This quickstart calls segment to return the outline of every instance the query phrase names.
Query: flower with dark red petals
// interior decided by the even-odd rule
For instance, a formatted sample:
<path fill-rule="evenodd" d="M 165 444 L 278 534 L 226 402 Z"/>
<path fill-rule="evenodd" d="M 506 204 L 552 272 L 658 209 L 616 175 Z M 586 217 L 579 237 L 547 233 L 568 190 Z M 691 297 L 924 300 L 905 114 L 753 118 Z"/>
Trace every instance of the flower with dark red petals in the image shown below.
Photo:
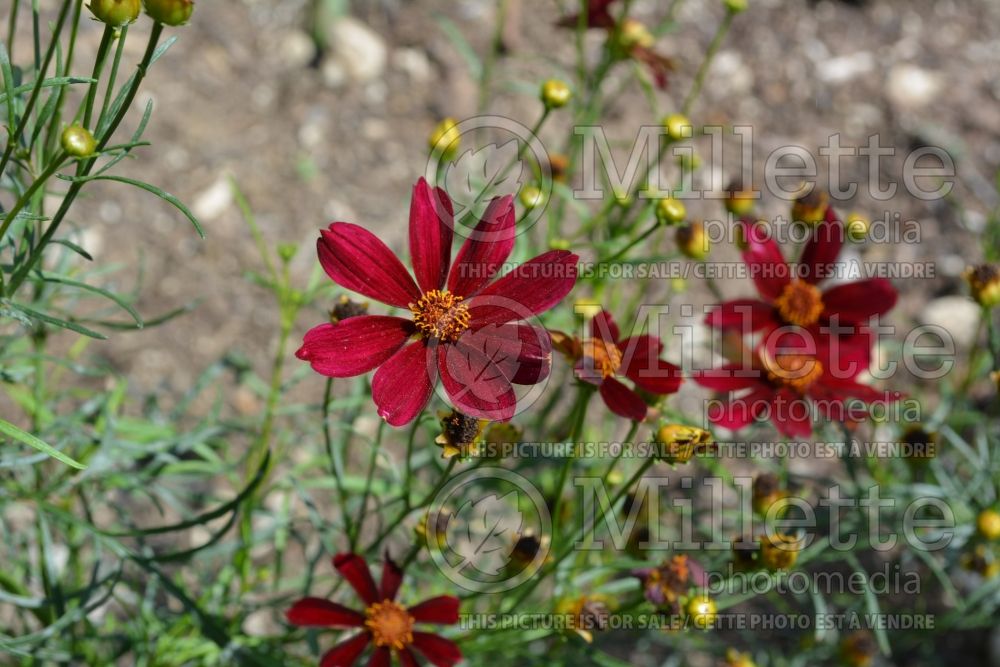
<path fill-rule="evenodd" d="M 599 392 L 606 405 L 616 414 L 637 421 L 643 420 L 647 413 L 647 405 L 640 395 L 617 378 L 622 377 L 629 379 L 638 389 L 651 394 L 660 395 L 675 393 L 681 384 L 681 370 L 676 366 L 659 358 L 663 347 L 659 339 L 650 335 L 639 335 L 622 340 L 618 327 L 609 313 L 602 310 L 590 322 L 590 336 L 581 340 L 559 332 L 552 332 L 554 344 L 575 362 L 574 372 L 577 378 L 599 388 Z"/>
<path fill-rule="evenodd" d="M 788 325 L 807 328 L 816 339 L 835 331 L 836 326 L 844 330 L 843 341 L 868 346 L 872 345 L 863 328 L 871 318 L 886 313 L 896 304 L 897 292 L 889 281 L 883 278 L 874 278 L 835 286 L 822 290 L 819 285 L 831 273 L 844 241 L 844 229 L 831 207 L 827 207 L 824 220 L 815 227 L 796 265 L 787 264 L 777 243 L 753 222 L 746 220 L 739 221 L 741 235 L 745 242 L 743 257 L 760 296 L 756 299 L 739 299 L 726 302 L 706 317 L 706 324 L 719 329 L 739 329 L 744 332 L 765 331 Z"/>
<path fill-rule="evenodd" d="M 409 240 L 413 277 L 383 242 L 361 226 L 337 221 L 321 232 L 317 245 L 320 263 L 330 278 L 340 286 L 382 303 L 407 310 L 409 317 L 362 315 L 315 327 L 307 333 L 297 356 L 322 375 L 338 378 L 357 376 L 376 369 L 371 388 L 379 415 L 394 427 L 409 423 L 426 407 L 439 377 L 453 406 L 469 416 L 505 422 L 515 414 L 516 398 L 512 384 L 533 385 L 547 378 L 551 366 L 550 338 L 544 329 L 523 321 L 555 306 L 575 285 L 578 257 L 568 251 L 552 250 L 498 277 L 499 271 L 514 249 L 515 219 L 512 197 L 495 198 L 452 262 L 453 207 L 446 193 L 420 179 L 414 187 L 410 210 Z"/>
<path fill-rule="evenodd" d="M 890 404 L 901 398 L 897 392 L 881 392 L 858 381 L 858 377 L 870 368 L 871 350 L 866 346 L 841 345 L 835 338 L 811 338 L 803 329 L 787 330 L 782 329 L 767 338 L 749 358 L 749 362 L 728 363 L 718 368 L 694 373 L 695 381 L 704 387 L 729 394 L 728 401 L 713 404 L 707 417 L 714 425 L 736 431 L 759 419 L 768 418 L 782 434 L 788 437 L 807 437 L 811 434 L 814 413 L 819 413 L 825 420 L 846 423 L 856 421 L 866 415 L 872 404 Z M 800 342 L 782 344 L 781 339 L 792 335 Z"/>
<path fill-rule="evenodd" d="M 374 645 L 374 650 L 367 665 L 388 667 L 393 651 L 404 666 L 418 665 L 414 650 L 423 654 L 434 667 L 452 667 L 463 659 L 457 644 L 436 634 L 417 630 L 415 626 L 423 623 L 449 625 L 458 623 L 460 600 L 452 595 L 431 598 L 412 607 L 405 607 L 395 600 L 404 575 L 397 565 L 388 558 L 384 562 L 381 583 L 377 586 L 364 559 L 357 554 L 343 553 L 334 557 L 333 565 L 352 587 L 366 606 L 364 611 L 357 611 L 323 598 L 309 597 L 298 600 L 286 613 L 287 620 L 296 626 L 359 629 L 356 634 L 336 645 L 322 656 L 319 667 L 348 667 L 355 664 L 369 645 Z"/>

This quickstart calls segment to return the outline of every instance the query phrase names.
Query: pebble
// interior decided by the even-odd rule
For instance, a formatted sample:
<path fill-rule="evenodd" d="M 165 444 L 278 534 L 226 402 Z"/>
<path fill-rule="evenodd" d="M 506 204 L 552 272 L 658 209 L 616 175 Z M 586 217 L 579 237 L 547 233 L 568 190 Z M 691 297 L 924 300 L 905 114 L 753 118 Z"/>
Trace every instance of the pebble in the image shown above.
<path fill-rule="evenodd" d="M 904 64 L 895 66 L 889 71 L 886 88 L 887 94 L 891 101 L 899 107 L 913 109 L 924 106 L 933 101 L 941 87 L 940 78 L 934 73 L 914 65 Z"/>
<path fill-rule="evenodd" d="M 383 39 L 363 23 L 346 15 L 333 23 L 329 31 L 329 42 L 331 49 L 331 54 L 342 67 L 345 74 L 354 81 L 364 83 L 378 78 L 383 74 L 388 58 L 387 48 Z"/>
<path fill-rule="evenodd" d="M 957 347 L 969 348 L 975 341 L 980 315 L 980 308 L 968 297 L 955 295 L 936 298 L 929 302 L 920 313 L 917 319 L 924 325 L 940 327 L 950 333 Z"/>
<path fill-rule="evenodd" d="M 192 210 L 201 221 L 211 221 L 219 218 L 229 209 L 233 201 L 232 191 L 228 179 L 225 175 L 221 175 L 213 184 L 199 194 L 195 199 L 192 206 Z"/>

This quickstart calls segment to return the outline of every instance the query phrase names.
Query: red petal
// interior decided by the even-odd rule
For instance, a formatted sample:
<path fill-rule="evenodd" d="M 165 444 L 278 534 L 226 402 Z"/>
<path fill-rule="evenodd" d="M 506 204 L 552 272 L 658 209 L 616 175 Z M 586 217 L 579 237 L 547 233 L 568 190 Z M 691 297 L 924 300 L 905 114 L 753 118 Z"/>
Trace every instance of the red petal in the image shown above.
<path fill-rule="evenodd" d="M 644 390 L 656 394 L 663 395 L 677 392 L 682 382 L 682 373 L 680 368 L 666 361 L 658 359 L 650 359 L 644 364 L 630 364 L 623 372 L 639 387 Z"/>
<path fill-rule="evenodd" d="M 322 656 L 320 667 L 351 667 L 355 662 L 371 641 L 371 635 L 367 632 L 363 632 L 335 646 Z"/>
<path fill-rule="evenodd" d="M 411 260 L 417 282 L 423 292 L 442 288 L 449 268 L 454 225 L 452 204 L 446 193 L 441 188 L 431 188 L 422 176 L 414 187 L 411 200 L 409 226 L 409 240 Z"/>
<path fill-rule="evenodd" d="M 379 601 L 377 589 L 366 562 L 361 556 L 351 553 L 342 553 L 336 555 L 333 560 L 334 566 L 338 571 L 357 593 L 361 599 L 367 606 Z"/>
<path fill-rule="evenodd" d="M 383 565 L 382 576 L 380 582 L 380 597 L 384 600 L 395 600 L 397 594 L 403 579 L 403 572 L 395 562 L 386 554 Z"/>
<path fill-rule="evenodd" d="M 397 652 L 397 654 L 403 667 L 419 667 L 419 664 L 412 652 L 409 649 L 405 648 Z"/>
<path fill-rule="evenodd" d="M 400 261 L 384 243 L 367 230 L 357 225 L 343 222 L 335 222 L 330 225 L 328 230 L 322 230 L 317 246 L 320 263 L 332 280 L 343 287 L 387 304 L 403 308 L 420 298 L 420 292 L 410 275 Z"/>
<path fill-rule="evenodd" d="M 345 319 L 335 324 L 323 324 L 313 328 L 304 337 L 303 344 L 296 354 L 299 359 L 308 361 L 316 372 L 328 377 L 351 377 L 365 373 L 379 366 L 393 355 L 406 341 L 414 330 L 412 322 L 396 317 L 363 315 Z"/>
<path fill-rule="evenodd" d="M 462 660 L 461 652 L 455 643 L 436 634 L 423 632 L 414 632 L 413 646 L 426 656 L 429 661 L 436 667 L 452 667 Z"/>
<path fill-rule="evenodd" d="M 286 613 L 287 620 L 294 625 L 303 626 L 336 627 L 357 627 L 364 624 L 365 617 L 360 613 L 332 601 L 314 597 L 306 597 L 295 602 Z"/>
<path fill-rule="evenodd" d="M 508 196 L 491 200 L 482 218 L 460 249 L 448 278 L 448 290 L 456 294 L 468 297 L 476 293 L 498 274 L 513 250 L 515 239 L 515 214 L 512 197 Z"/>
<path fill-rule="evenodd" d="M 368 667 L 390 667 L 391 663 L 391 650 L 387 647 L 376 648 L 368 663 Z"/>
<path fill-rule="evenodd" d="M 433 382 L 436 377 L 433 352 L 422 339 L 405 346 L 397 352 L 376 371 L 372 381 L 372 395 L 380 416 L 393 426 L 402 426 L 413 420 L 423 409 L 430 399 L 433 389 Z"/>
<path fill-rule="evenodd" d="M 760 385 L 762 381 L 760 371 L 752 368 L 748 368 L 741 364 L 727 364 L 716 369 L 711 369 L 694 373 L 693 378 L 699 385 L 716 391 L 735 391 Z"/>
<path fill-rule="evenodd" d="M 758 299 L 739 299 L 725 302 L 708 314 L 704 320 L 707 325 L 715 328 L 724 329 L 734 328 L 746 332 L 757 331 L 771 325 L 777 326 L 781 323 L 774 317 L 774 308 L 769 304 Z"/>
<path fill-rule="evenodd" d="M 480 328 L 493 324 L 501 324 L 516 320 L 522 320 L 550 309 L 561 301 L 572 289 L 576 281 L 578 256 L 565 250 L 554 250 L 543 254 L 516 268 L 485 288 L 468 302 L 473 328 Z"/>
<path fill-rule="evenodd" d="M 641 335 L 631 337 L 617 344 L 622 354 L 622 367 L 627 368 L 634 364 L 645 365 L 652 359 L 658 359 L 662 351 L 663 346 L 660 339 L 651 335 Z"/>
<path fill-rule="evenodd" d="M 816 225 L 812 235 L 804 247 L 796 270 L 800 278 L 812 284 L 818 283 L 832 275 L 834 265 L 844 242 L 844 231 L 840 222 L 835 218 L 828 215 L 828 219 L 821 223 Z"/>
<path fill-rule="evenodd" d="M 534 385 L 548 377 L 551 367 L 551 338 L 544 328 L 522 323 L 509 323 L 499 326 L 489 326 L 477 331 L 468 330 L 458 341 L 461 345 L 481 351 L 495 363 L 512 383 L 524 385 Z"/>
<path fill-rule="evenodd" d="M 592 338 L 599 339 L 609 343 L 617 343 L 620 337 L 620 331 L 611 314 L 603 310 L 591 320 L 590 329 Z"/>
<path fill-rule="evenodd" d="M 409 614 L 419 623 L 454 624 L 458 622 L 459 618 L 460 601 L 457 597 L 445 595 L 428 599 L 408 609 Z"/>
<path fill-rule="evenodd" d="M 812 434 L 812 415 L 811 404 L 805 399 L 787 389 L 780 389 L 772 398 L 770 409 L 770 420 L 783 435 L 790 438 L 807 437 Z"/>
<path fill-rule="evenodd" d="M 708 413 L 708 419 L 717 426 L 733 431 L 737 431 L 759 418 L 761 414 L 766 411 L 769 405 L 769 400 L 773 394 L 773 390 L 767 387 L 760 387 L 745 396 L 735 398 L 724 404 L 718 403 L 711 404 Z"/>
<path fill-rule="evenodd" d="M 741 253 L 760 295 L 771 300 L 777 298 L 791 279 L 790 268 L 785 261 L 778 245 L 766 227 L 760 227 L 747 221 L 740 221 L 748 247 Z"/>
<path fill-rule="evenodd" d="M 510 383 L 499 366 L 481 351 L 459 343 L 450 345 L 441 345 L 438 350 L 438 367 L 442 382 L 452 404 L 459 410 L 468 415 L 493 421 L 508 421 L 514 416 L 516 405 L 516 396 Z"/>
<path fill-rule="evenodd" d="M 825 291 L 822 296 L 824 307 L 824 315 L 828 318 L 839 316 L 838 324 L 856 325 L 865 323 L 874 316 L 886 313 L 896 304 L 897 293 L 891 282 L 883 278 L 872 279 L 839 285 Z"/>
<path fill-rule="evenodd" d="M 615 414 L 636 421 L 641 421 L 645 418 L 647 411 L 647 406 L 637 394 L 622 383 L 614 378 L 609 377 L 600 384 L 600 394 L 606 404 Z"/>

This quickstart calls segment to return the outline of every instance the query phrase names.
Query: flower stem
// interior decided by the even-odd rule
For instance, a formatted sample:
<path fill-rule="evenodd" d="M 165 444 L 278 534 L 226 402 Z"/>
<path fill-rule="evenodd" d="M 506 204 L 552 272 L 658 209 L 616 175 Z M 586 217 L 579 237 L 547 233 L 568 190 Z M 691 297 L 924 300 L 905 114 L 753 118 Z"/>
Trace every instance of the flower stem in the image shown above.
<path fill-rule="evenodd" d="M 728 11 L 720 24 L 709 46 L 704 59 L 695 76 L 692 87 L 683 103 L 681 113 L 685 115 L 689 114 L 703 86 L 708 70 L 724 39 L 731 26 L 735 13 Z"/>
<path fill-rule="evenodd" d="M 573 425 L 568 441 L 575 446 L 581 437 L 586 415 L 586 408 L 594 392 L 593 385 L 581 383 L 573 411 Z M 557 483 L 554 488 L 553 505 L 553 521 L 558 523 L 562 508 L 565 486 L 575 458 L 572 452 L 568 452 L 564 460 Z"/>

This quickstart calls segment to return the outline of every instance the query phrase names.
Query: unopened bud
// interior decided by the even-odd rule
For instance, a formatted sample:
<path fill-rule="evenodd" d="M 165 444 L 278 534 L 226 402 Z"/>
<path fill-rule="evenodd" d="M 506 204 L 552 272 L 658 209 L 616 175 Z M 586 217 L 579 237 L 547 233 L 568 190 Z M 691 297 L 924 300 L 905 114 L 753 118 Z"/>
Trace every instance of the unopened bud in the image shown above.
<path fill-rule="evenodd" d="M 690 598 L 685 608 L 688 616 L 695 627 L 705 630 L 711 628 L 715 623 L 717 616 L 717 606 L 713 599 L 706 595 L 698 595 Z"/>
<path fill-rule="evenodd" d="M 455 119 L 449 117 L 441 120 L 431 133 L 429 137 L 429 146 L 432 152 L 444 160 L 450 160 L 456 153 L 460 145 L 460 139 L 461 135 Z"/>
<path fill-rule="evenodd" d="M 969 285 L 971 295 L 975 301 L 985 308 L 992 308 L 1000 304 L 1000 268 L 994 265 L 985 264 L 967 269 L 963 275 Z"/>
<path fill-rule="evenodd" d="M 671 140 L 676 141 L 691 137 L 693 133 L 693 127 L 689 119 L 685 115 L 678 113 L 667 115 L 662 121 L 662 124 L 665 128 Z"/>
<path fill-rule="evenodd" d="M 680 223 L 684 221 L 686 217 L 686 209 L 683 202 L 672 197 L 658 200 L 654 211 L 657 219 L 661 224 L 672 226 Z"/>
<path fill-rule="evenodd" d="M 143 0 L 144 7 L 147 14 L 157 22 L 170 26 L 179 26 L 188 22 L 194 10 L 194 0 Z"/>
<path fill-rule="evenodd" d="M 526 209 L 530 210 L 543 205 L 545 202 L 545 194 L 538 186 L 532 185 L 523 186 L 519 194 L 519 199 L 521 203 Z"/>
<path fill-rule="evenodd" d="M 97 144 L 91 132 L 80 125 L 73 124 L 67 127 L 63 132 L 61 136 L 61 144 L 66 153 L 73 157 L 87 157 L 92 155 L 96 150 Z"/>
<path fill-rule="evenodd" d="M 547 109 L 557 109 L 566 105 L 570 100 L 572 96 L 572 91 L 566 83 L 557 79 L 551 79 L 544 82 L 541 89 L 540 98 Z"/>
<path fill-rule="evenodd" d="M 863 216 L 857 213 L 853 213 L 848 216 L 845 225 L 846 236 L 849 240 L 858 243 L 863 242 L 867 237 L 870 226 L 869 221 Z"/>
<path fill-rule="evenodd" d="M 134 22 L 138 17 L 141 11 L 141 0 L 91 0 L 88 7 L 93 15 L 100 21 L 112 27 L 120 27 Z"/>
<path fill-rule="evenodd" d="M 724 0 L 724 4 L 727 11 L 733 14 L 741 13 L 748 8 L 748 0 Z"/>
<path fill-rule="evenodd" d="M 676 229 L 675 240 L 679 250 L 686 256 L 692 259 L 699 260 L 703 260 L 707 258 L 710 252 L 710 244 L 702 222 L 694 222 Z"/>

